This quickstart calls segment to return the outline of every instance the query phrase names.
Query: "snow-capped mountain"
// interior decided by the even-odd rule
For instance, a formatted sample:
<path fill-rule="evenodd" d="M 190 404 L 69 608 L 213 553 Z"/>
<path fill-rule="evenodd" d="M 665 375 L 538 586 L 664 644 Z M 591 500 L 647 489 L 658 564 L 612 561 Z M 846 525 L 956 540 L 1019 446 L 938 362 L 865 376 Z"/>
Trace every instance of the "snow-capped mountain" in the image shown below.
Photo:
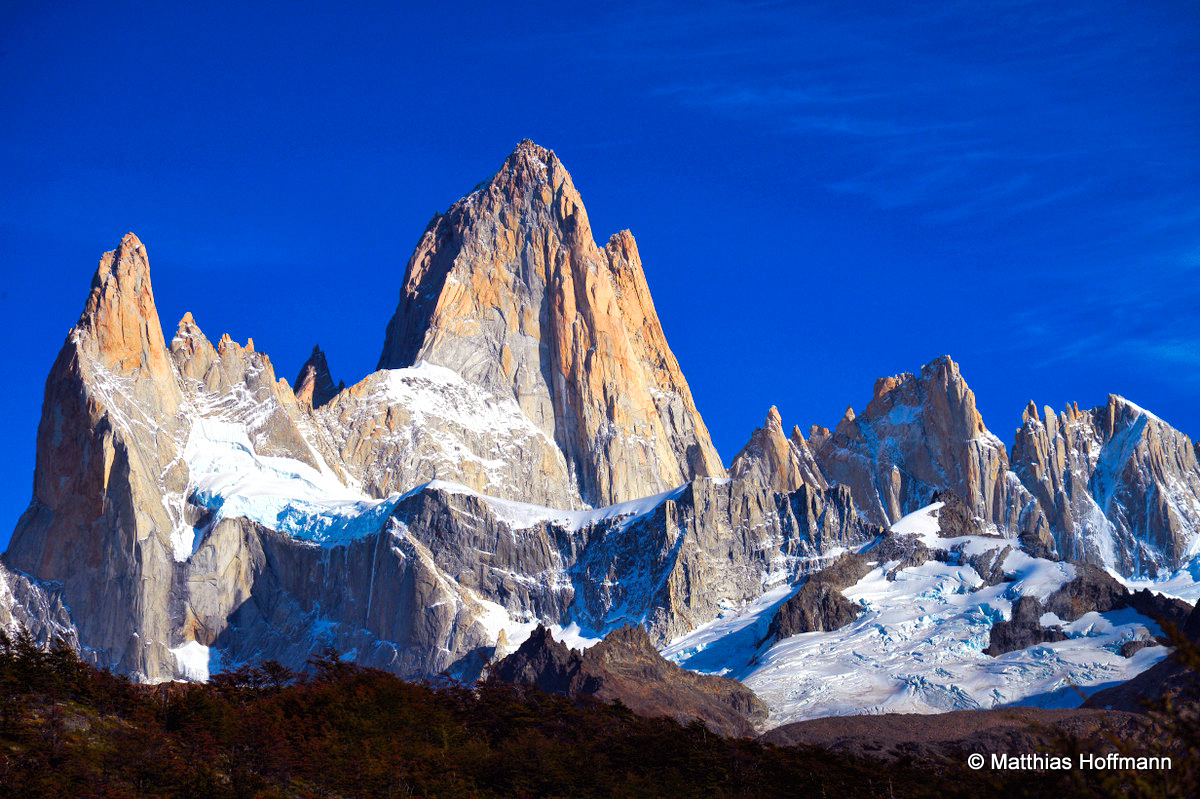
<path fill-rule="evenodd" d="M 50 371 L 39 432 L 33 497 L 3 558 L 0 623 L 23 623 L 43 638 L 67 631 L 92 660 L 147 681 L 205 677 L 221 665 L 274 658 L 297 668 L 326 645 L 407 677 L 450 673 L 468 679 L 542 623 L 571 643 L 586 644 L 630 623 L 644 625 L 652 642 L 685 667 L 739 677 L 766 699 L 774 720 L 865 709 L 969 707 L 1039 700 L 1071 681 L 1084 686 L 1131 676 L 1161 658 L 1161 646 L 1113 661 L 1112 647 L 1156 628 L 1131 608 L 1094 620 L 1061 619 L 1065 641 L 990 658 L 988 633 L 1022 595 L 1047 602 L 1081 563 L 1194 598 L 1200 563 L 1200 469 L 1190 440 L 1119 397 L 1088 414 L 1027 414 L 1012 453 L 984 425 L 957 365 L 946 356 L 911 374 L 881 379 L 862 414 L 787 437 L 774 407 L 726 472 L 657 321 L 633 238 L 626 230 L 597 247 L 571 178 L 554 153 L 524 140 L 491 178 L 432 220 L 409 261 L 377 371 L 348 386 L 334 384 L 319 348 L 299 371 L 295 389 L 278 377 L 268 356 L 223 335 L 214 346 L 188 312 L 167 341 L 154 304 L 146 247 L 131 233 L 101 259 L 82 313 Z"/>

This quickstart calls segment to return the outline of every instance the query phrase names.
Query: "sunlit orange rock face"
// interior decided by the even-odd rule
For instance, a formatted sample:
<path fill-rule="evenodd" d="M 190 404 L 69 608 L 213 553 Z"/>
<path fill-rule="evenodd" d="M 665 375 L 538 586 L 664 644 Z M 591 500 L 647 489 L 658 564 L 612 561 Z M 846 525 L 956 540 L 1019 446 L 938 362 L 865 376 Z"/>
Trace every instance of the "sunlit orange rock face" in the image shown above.
<path fill-rule="evenodd" d="M 583 204 L 567 172 L 554 153 L 525 139 L 488 181 L 432 220 L 409 261 L 396 313 L 389 324 L 379 368 L 402 368 L 424 360 L 453 369 L 469 381 L 517 401 L 522 411 L 564 451 L 572 491 L 585 503 L 599 505 L 628 500 L 669 489 L 698 476 L 724 476 L 724 470 L 659 323 L 632 233 L 619 231 L 601 248 L 595 243 Z"/>

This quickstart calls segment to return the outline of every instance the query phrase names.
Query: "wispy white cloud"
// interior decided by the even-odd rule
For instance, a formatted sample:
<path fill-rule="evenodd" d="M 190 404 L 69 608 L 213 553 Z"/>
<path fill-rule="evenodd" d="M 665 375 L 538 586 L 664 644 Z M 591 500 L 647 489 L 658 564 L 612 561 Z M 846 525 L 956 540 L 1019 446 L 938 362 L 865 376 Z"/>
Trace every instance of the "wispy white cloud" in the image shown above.
<path fill-rule="evenodd" d="M 1090 192 L 1109 192 L 1115 204 L 1123 204 L 1112 187 L 1148 170 L 1148 156 L 1174 125 L 1194 138 L 1194 126 L 1180 126 L 1177 118 L 1160 121 L 1143 119 L 1164 101 L 1142 96 L 1157 74 L 1168 80 L 1181 69 L 1200 68 L 1200 54 L 1180 46 L 1197 38 L 1196 14 L 1176 21 L 1163 11 L 1131 9 L 1112 0 L 1067 5 L 1015 0 L 981 6 L 964 0 L 884 6 L 875 3 L 805 4 L 711 2 L 697 5 L 658 3 L 606 21 L 602 30 L 588 32 L 605 46 L 587 50 L 583 56 L 636 64 L 646 94 L 719 115 L 761 121 L 763 129 L 781 137 L 822 137 L 840 152 L 826 155 L 827 190 L 863 196 L 882 208 L 916 207 L 927 224 L 1001 218 L 1069 203 Z M 1172 168 L 1200 175 L 1200 148 L 1174 147 L 1186 159 Z"/>

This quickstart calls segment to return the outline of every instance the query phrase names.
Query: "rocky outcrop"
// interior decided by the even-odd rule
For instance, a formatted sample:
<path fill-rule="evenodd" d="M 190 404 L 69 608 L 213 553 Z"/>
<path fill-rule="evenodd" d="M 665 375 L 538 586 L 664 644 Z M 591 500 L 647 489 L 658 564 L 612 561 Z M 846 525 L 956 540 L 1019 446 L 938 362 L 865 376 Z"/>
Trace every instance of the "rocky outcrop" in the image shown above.
<path fill-rule="evenodd" d="M 50 645 L 56 638 L 61 638 L 74 648 L 79 649 L 78 638 L 67 607 L 63 604 L 60 588 L 38 584 L 25 575 L 11 571 L 0 564 L 0 628 L 12 636 L 23 630 L 30 634 L 35 642 L 44 647 Z"/>
<path fill-rule="evenodd" d="M 1148 589 L 1141 589 L 1131 593 L 1126 601 L 1127 606 L 1160 625 L 1165 631 L 1169 626 L 1183 631 L 1193 610 L 1193 606 L 1178 598 L 1156 593 Z"/>
<path fill-rule="evenodd" d="M 814 426 L 808 439 L 826 481 L 849 487 L 859 512 L 870 522 L 883 527 L 932 502 L 935 493 L 948 490 L 961 498 L 964 509 L 985 524 L 1016 532 L 1034 523 L 1028 516 L 1029 496 L 1010 474 L 1006 448 L 985 426 L 975 406 L 974 397 L 951 358 L 943 356 L 925 365 L 917 376 L 907 373 L 876 380 L 874 396 L 859 416 L 849 409 L 833 431 Z"/>
<path fill-rule="evenodd" d="M 1181 628 L 1193 610 L 1192 606 L 1182 600 L 1158 594 L 1146 589 L 1131 593 L 1126 587 L 1102 569 L 1088 565 L 1077 565 L 1076 576 L 1050 595 L 1044 609 L 1067 621 L 1073 621 L 1090 612 L 1104 613 L 1125 608 L 1130 608 L 1162 625 Z"/>
<path fill-rule="evenodd" d="M 799 633 L 836 630 L 855 620 L 861 612 L 861 607 L 842 596 L 842 591 L 860 580 L 869 573 L 873 565 L 865 554 L 846 553 L 833 564 L 809 576 L 796 592 L 783 603 L 772 618 L 768 629 L 767 640 L 780 640 Z"/>
<path fill-rule="evenodd" d="M 431 221 L 407 265 L 397 310 L 388 326 L 379 369 L 407 368 L 423 360 L 448 368 L 500 399 L 515 400 L 523 414 L 561 449 L 570 478 L 555 506 L 573 507 L 572 496 L 597 507 L 658 493 L 702 476 L 724 477 L 724 470 L 657 319 L 632 235 L 627 230 L 613 235 L 602 250 L 593 240 L 585 209 L 567 171 L 553 152 L 526 140 L 520 143 L 493 177 Z"/>
<path fill-rule="evenodd" d="M 645 631 L 634 625 L 610 632 L 600 643 L 582 651 L 572 650 L 554 640 L 546 628 L 540 626 L 517 651 L 492 666 L 489 673 L 493 679 L 534 684 L 542 689 L 572 697 L 589 696 L 605 701 L 619 701 L 638 715 L 671 717 L 685 724 L 699 718 L 713 731 L 724 736 L 741 737 L 753 735 L 755 726 L 766 721 L 767 711 L 760 699 L 735 680 L 690 672 L 664 659 L 655 649 Z"/>
<path fill-rule="evenodd" d="M 335 385 L 331 376 L 324 352 L 318 346 L 314 346 L 312 353 L 296 376 L 294 394 L 299 402 L 313 408 L 319 408 L 329 402 L 337 393 L 345 388 L 344 381 Z"/>
<path fill-rule="evenodd" d="M 1182 567 L 1200 530 L 1200 471 L 1193 442 L 1158 418 L 1117 395 L 1110 395 L 1106 404 L 1085 412 L 1069 404 L 1060 415 L 1045 407 L 1043 420 L 1032 402 L 1026 410 L 1013 447 L 1012 465 L 1024 486 L 1036 497 L 1048 520 L 1058 553 L 1070 560 L 1113 568 L 1123 574 L 1155 576 L 1162 569 L 1173 570 Z"/>
<path fill-rule="evenodd" d="M 1091 566 L 1083 565 L 1076 568 L 1076 576 L 1051 594 L 1046 602 L 1045 610 L 1053 613 L 1065 621 L 1073 621 L 1092 611 L 1102 613 L 1128 606 L 1129 592 L 1122 584 L 1101 569 Z"/>
<path fill-rule="evenodd" d="M 981 578 L 982 586 L 992 586 L 1012 580 L 1003 570 L 1003 564 L 1012 550 L 1011 545 L 996 549 L 990 549 L 963 557 L 960 553 L 961 562 L 971 567 Z"/>
<path fill-rule="evenodd" d="M 954 538 L 962 536 L 986 535 L 990 532 L 988 523 L 978 516 L 973 514 L 973 509 L 960 497 L 951 490 L 935 493 L 934 498 L 944 503 L 937 513 L 938 523 L 938 536 L 946 538 Z"/>
<path fill-rule="evenodd" d="M 994 657 L 1043 643 L 1050 643 L 1066 640 L 1068 637 L 1057 624 L 1044 628 L 1039 621 L 1044 612 L 1040 602 L 1034 596 L 1021 596 L 1013 604 L 1011 620 L 996 621 L 989 632 L 989 646 L 983 650 L 984 654 Z"/>

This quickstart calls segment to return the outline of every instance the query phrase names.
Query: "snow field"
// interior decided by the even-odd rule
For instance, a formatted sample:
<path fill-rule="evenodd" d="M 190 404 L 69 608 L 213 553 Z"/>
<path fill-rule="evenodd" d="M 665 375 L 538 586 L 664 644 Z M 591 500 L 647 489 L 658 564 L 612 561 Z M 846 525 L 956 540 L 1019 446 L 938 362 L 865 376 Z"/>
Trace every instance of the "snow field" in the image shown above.
<path fill-rule="evenodd" d="M 1130 609 L 1106 614 L 1090 613 L 1063 628 L 1072 638 L 992 658 L 984 654 L 993 622 L 1010 617 L 1013 600 L 1026 594 L 1043 600 L 1075 575 L 1073 566 L 1032 558 L 1014 548 L 1002 566 L 1016 580 L 987 588 L 972 568 L 934 561 L 900 571 L 892 583 L 885 576 L 897 563 L 884 563 L 842 593 L 864 609 L 858 619 L 840 630 L 800 634 L 759 647 L 773 613 L 795 588 L 778 589 L 736 613 L 703 626 L 673 642 L 663 653 L 684 667 L 737 678 L 757 693 L 770 708 L 769 727 L 820 716 L 899 712 L 925 713 L 1015 705 L 1074 708 L 1089 693 L 1142 672 L 1167 655 L 1163 647 L 1151 645 L 1127 660 L 1118 653 L 1122 641 L 1159 633 L 1157 626 Z M 967 556 L 1017 543 L 1006 539 L 977 536 L 948 539 L 937 538 L 936 504 L 904 517 L 891 528 L 896 532 L 919 535 L 930 548 L 948 550 L 959 544 Z M 1046 623 L 1059 621 L 1048 613 Z"/>

